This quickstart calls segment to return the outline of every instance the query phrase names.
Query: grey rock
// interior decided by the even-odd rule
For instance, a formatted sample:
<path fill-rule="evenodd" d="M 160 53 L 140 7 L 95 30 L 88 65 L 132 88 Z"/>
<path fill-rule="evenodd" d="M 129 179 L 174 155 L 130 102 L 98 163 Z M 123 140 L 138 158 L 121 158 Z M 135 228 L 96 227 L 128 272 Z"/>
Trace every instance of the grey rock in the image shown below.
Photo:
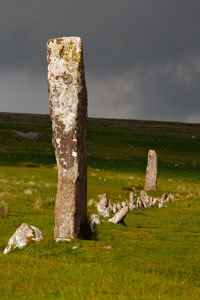
<path fill-rule="evenodd" d="M 115 214 L 117 211 L 117 206 L 115 202 L 113 205 L 113 213 Z"/>
<path fill-rule="evenodd" d="M 124 207 L 128 206 L 127 205 L 126 201 L 123 201 L 121 206 Z"/>
<path fill-rule="evenodd" d="M 137 208 L 142 208 L 143 204 L 142 206 L 142 202 L 139 196 L 137 199 L 137 203 L 136 204 Z"/>
<path fill-rule="evenodd" d="M 80 247 L 76 246 L 73 246 L 72 249 L 74 250 Z"/>
<path fill-rule="evenodd" d="M 111 213 L 113 213 L 113 206 L 111 202 L 109 200 L 108 205 L 110 214 Z"/>
<path fill-rule="evenodd" d="M 156 206 L 157 200 L 157 198 L 153 198 L 152 202 L 152 206 Z"/>
<path fill-rule="evenodd" d="M 129 205 L 129 210 L 131 210 L 132 212 L 132 210 L 136 209 L 136 205 L 135 205 L 131 203 Z"/>
<path fill-rule="evenodd" d="M 117 203 L 117 209 L 120 210 L 122 209 L 120 208 L 122 208 L 120 203 Z"/>
<path fill-rule="evenodd" d="M 21 249 L 28 245 L 31 241 L 33 241 L 37 242 L 44 238 L 43 237 L 42 233 L 37 227 L 24 223 L 20 225 L 20 226 L 11 237 L 8 242 L 8 244 L 5 249 L 4 248 L 3 254 L 5 254 L 9 253 L 12 249 L 19 248 Z"/>
<path fill-rule="evenodd" d="M 36 139 L 38 137 L 38 133 L 32 132 L 24 133 L 19 131 L 15 131 L 15 132 L 18 137 L 30 139 Z"/>
<path fill-rule="evenodd" d="M 164 202 L 169 202 L 169 198 L 167 194 L 165 192 L 161 197 L 161 201 Z"/>
<path fill-rule="evenodd" d="M 103 247 L 106 249 L 111 249 L 111 246 L 109 245 Z"/>
<path fill-rule="evenodd" d="M 143 204 L 143 202 L 147 204 L 148 204 L 149 200 L 149 196 L 147 194 L 143 189 L 140 193 L 140 199 Z"/>
<path fill-rule="evenodd" d="M 114 223 L 115 224 L 122 222 L 123 222 L 123 221 L 127 215 L 129 210 L 128 206 L 126 206 L 124 207 L 114 215 L 115 216 L 107 221 Z"/>
<path fill-rule="evenodd" d="M 99 215 L 93 214 L 91 215 L 91 219 L 90 226 L 92 231 L 94 231 L 94 230 L 96 227 L 96 225 L 102 224 L 102 221 Z"/>
<path fill-rule="evenodd" d="M 87 215 L 87 163 L 86 142 L 87 120 L 87 93 L 84 72 L 82 43 L 80 37 L 63 37 L 49 40 L 47 46 L 48 77 L 49 103 L 50 112 L 52 123 L 53 141 L 58 169 L 58 185 L 55 208 L 55 219 L 54 238 L 76 238 L 79 234 L 81 224 L 85 222 Z"/>
<path fill-rule="evenodd" d="M 109 214 L 110 212 L 109 202 L 107 194 L 103 194 L 104 195 L 99 196 L 101 195 L 98 196 L 101 197 L 101 198 L 98 204 L 97 205 L 97 209 L 100 215 L 104 217 L 108 217 L 111 215 Z"/>
<path fill-rule="evenodd" d="M 170 193 L 169 196 L 169 202 L 173 202 L 175 199 L 174 195 Z"/>
<path fill-rule="evenodd" d="M 132 192 L 130 192 L 129 198 L 129 202 L 130 204 L 134 204 L 135 203 L 137 199 L 136 195 Z"/>
<path fill-rule="evenodd" d="M 59 242 L 71 242 L 71 239 L 63 238 L 55 238 L 56 243 Z"/>

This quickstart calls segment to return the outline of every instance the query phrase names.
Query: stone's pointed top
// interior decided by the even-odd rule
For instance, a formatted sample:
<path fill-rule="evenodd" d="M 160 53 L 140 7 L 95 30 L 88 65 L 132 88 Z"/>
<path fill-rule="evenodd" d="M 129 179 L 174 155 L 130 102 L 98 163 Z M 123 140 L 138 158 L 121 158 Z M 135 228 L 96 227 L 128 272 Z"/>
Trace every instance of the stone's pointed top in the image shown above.
<path fill-rule="evenodd" d="M 150 153 L 156 153 L 156 151 L 152 149 L 151 149 L 147 152 Z"/>
<path fill-rule="evenodd" d="M 53 38 L 48 40 L 47 43 L 48 44 L 51 42 L 57 42 L 59 45 L 59 42 L 66 41 L 72 41 L 81 42 L 81 38 L 77 36 L 70 36 L 68 37 L 63 37 Z"/>

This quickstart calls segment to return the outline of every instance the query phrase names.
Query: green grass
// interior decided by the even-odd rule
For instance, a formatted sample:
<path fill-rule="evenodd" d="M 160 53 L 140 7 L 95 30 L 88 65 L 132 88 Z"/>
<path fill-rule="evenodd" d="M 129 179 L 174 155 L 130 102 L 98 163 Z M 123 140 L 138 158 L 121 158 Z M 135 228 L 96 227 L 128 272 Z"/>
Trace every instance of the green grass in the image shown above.
<path fill-rule="evenodd" d="M 126 188 L 134 187 L 138 195 L 144 184 L 147 152 L 151 147 L 158 152 L 158 190 L 149 194 L 160 196 L 164 192 L 178 194 L 181 200 L 168 204 L 168 208 L 152 208 L 129 212 L 125 222 L 127 226 L 110 224 L 106 222 L 98 227 L 97 240 L 75 240 L 70 243 L 55 243 L 53 238 L 54 220 L 54 207 L 57 179 L 57 172 L 54 168 L 55 160 L 51 140 L 51 124 L 48 116 L 13 114 L 0 114 L 0 201 L 5 200 L 9 207 L 9 218 L 0 218 L 0 252 L 1 254 L 10 237 L 21 223 L 25 222 L 40 228 L 44 235 L 44 240 L 37 244 L 31 244 L 22 250 L 15 250 L 7 255 L 0 254 L 0 299 L 149 299 L 199 299 L 200 291 L 199 277 L 200 271 L 200 194 L 200 125 L 164 122 L 117 120 L 89 119 L 87 143 L 88 155 L 88 200 L 98 201 L 97 195 L 106 192 L 112 201 L 121 202 L 130 195 Z M 17 137 L 13 130 L 26 132 L 30 131 L 40 133 L 37 140 L 28 140 Z M 92 205 L 88 210 L 89 215 L 97 211 Z M 109 244 L 111 249 L 103 248 Z M 77 249 L 71 248 L 78 245 Z M 35 206 L 38 200 L 39 206 Z"/>

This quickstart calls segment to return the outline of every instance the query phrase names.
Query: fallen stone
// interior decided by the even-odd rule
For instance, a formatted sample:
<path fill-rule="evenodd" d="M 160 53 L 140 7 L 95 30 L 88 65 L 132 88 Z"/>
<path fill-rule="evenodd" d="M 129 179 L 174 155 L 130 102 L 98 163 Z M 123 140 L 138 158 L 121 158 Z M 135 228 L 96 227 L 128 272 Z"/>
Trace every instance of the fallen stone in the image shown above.
<path fill-rule="evenodd" d="M 93 214 L 91 215 L 91 219 L 90 226 L 92 231 L 94 231 L 94 230 L 96 226 L 97 225 L 102 224 L 102 221 L 99 215 Z"/>
<path fill-rule="evenodd" d="M 126 206 L 124 207 L 114 215 L 115 216 L 107 221 L 114 223 L 115 224 L 123 222 L 123 221 L 127 215 L 129 210 L 128 206 Z"/>
<path fill-rule="evenodd" d="M 131 203 L 130 205 L 129 203 L 129 210 L 131 210 L 131 211 L 135 209 L 137 207 L 135 205 Z"/>
<path fill-rule="evenodd" d="M 20 248 L 21 249 L 28 245 L 31 241 L 33 241 L 37 242 L 44 238 L 43 237 L 42 233 L 37 227 L 24 223 L 20 225 L 20 226 L 11 237 L 8 242 L 8 244 L 5 249 L 4 248 L 3 254 L 7 254 L 8 253 L 12 250 L 16 248 Z"/>
<path fill-rule="evenodd" d="M 59 242 L 71 242 L 71 239 L 65 238 L 55 238 L 56 243 Z"/>

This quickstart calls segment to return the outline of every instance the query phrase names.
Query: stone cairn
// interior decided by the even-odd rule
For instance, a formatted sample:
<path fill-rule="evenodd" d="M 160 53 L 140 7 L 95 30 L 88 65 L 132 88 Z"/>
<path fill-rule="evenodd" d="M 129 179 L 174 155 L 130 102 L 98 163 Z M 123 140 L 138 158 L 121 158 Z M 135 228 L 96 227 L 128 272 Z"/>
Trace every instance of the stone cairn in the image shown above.
<path fill-rule="evenodd" d="M 87 119 L 87 92 L 84 73 L 83 56 L 82 43 L 80 37 L 63 37 L 49 40 L 47 46 L 48 80 L 49 103 L 53 135 L 52 140 L 55 152 L 58 169 L 58 184 L 55 208 L 55 222 L 54 237 L 57 239 L 75 238 L 79 235 L 81 223 L 84 222 L 87 216 L 87 166 L 86 143 Z"/>
<path fill-rule="evenodd" d="M 109 199 L 107 194 L 99 195 L 100 200 L 98 204 L 97 203 L 97 208 L 99 215 L 95 215 L 92 215 L 91 222 L 91 226 L 92 230 L 94 227 L 94 223 L 99 224 L 103 223 L 102 222 L 99 216 L 106 218 L 110 217 L 110 213 L 115 215 L 111 218 L 107 220 L 115 224 L 119 223 L 123 223 L 123 222 L 129 211 L 135 210 L 138 209 L 145 209 L 149 207 L 159 207 L 157 208 L 167 207 L 166 203 L 169 202 L 176 200 L 174 196 L 175 195 L 169 194 L 168 196 L 165 192 L 161 197 L 162 198 L 155 198 L 150 196 L 143 190 L 142 190 L 139 197 L 133 192 L 130 193 L 129 197 L 129 201 L 124 201 L 121 203 L 113 203 L 113 205 Z M 94 219 L 94 216 L 97 221 L 97 223 Z"/>
<path fill-rule="evenodd" d="M 156 154 L 155 150 L 149 150 L 148 155 L 148 159 L 146 172 L 145 185 L 145 190 L 156 190 L 157 188 L 157 152 Z"/>

